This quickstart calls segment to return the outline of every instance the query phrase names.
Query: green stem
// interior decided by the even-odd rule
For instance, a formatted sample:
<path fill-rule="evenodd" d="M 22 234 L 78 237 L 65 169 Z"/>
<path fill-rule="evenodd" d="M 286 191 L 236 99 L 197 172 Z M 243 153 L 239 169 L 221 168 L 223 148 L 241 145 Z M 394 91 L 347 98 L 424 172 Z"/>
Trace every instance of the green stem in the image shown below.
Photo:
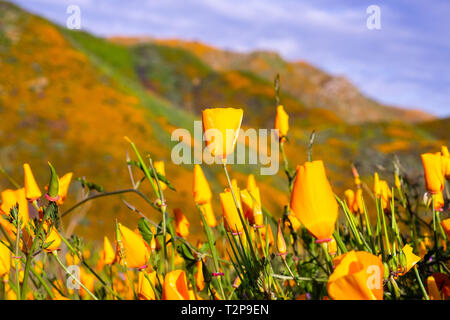
<path fill-rule="evenodd" d="M 424 300 L 430 300 L 425 288 L 422 281 L 417 269 L 417 266 L 414 266 L 414 271 L 417 279 L 424 298 L 426 299 Z"/>
<path fill-rule="evenodd" d="M 15 269 L 16 281 L 17 289 L 16 293 L 19 300 L 22 300 L 22 298 L 20 290 L 20 280 L 19 261 L 18 261 L 20 258 L 19 253 L 20 235 L 21 227 L 20 220 L 19 218 L 17 222 L 16 233 L 15 252 L 14 260 L 15 264 Z"/>
<path fill-rule="evenodd" d="M 57 251 L 52 251 L 53 255 L 58 263 L 63 269 L 66 273 L 70 275 L 83 289 L 95 300 L 98 300 L 98 298 L 88 289 L 84 286 L 80 280 L 71 273 L 70 273 L 66 267 L 61 261 L 58 256 Z"/>

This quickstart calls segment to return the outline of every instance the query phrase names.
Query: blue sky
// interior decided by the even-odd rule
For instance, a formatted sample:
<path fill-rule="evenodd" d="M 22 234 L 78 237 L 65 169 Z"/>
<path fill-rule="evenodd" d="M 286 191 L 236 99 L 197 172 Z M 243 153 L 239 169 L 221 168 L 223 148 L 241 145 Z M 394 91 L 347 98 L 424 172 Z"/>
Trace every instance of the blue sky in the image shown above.
<path fill-rule="evenodd" d="M 226 49 L 245 52 L 258 49 L 277 51 L 288 60 L 304 60 L 332 74 L 346 76 L 367 95 L 387 104 L 421 109 L 439 116 L 450 116 L 450 1 L 446 0 L 369 0 L 316 0 L 310 1 L 290 0 L 73 0 L 14 0 L 14 2 L 31 11 L 64 25 L 68 16 L 65 9 L 71 4 L 79 5 L 81 12 L 81 28 L 101 36 L 118 35 L 144 35 L 197 40 Z M 370 30 L 365 26 L 368 15 L 365 11 L 369 5 L 378 5 L 381 11 L 381 30 Z"/>

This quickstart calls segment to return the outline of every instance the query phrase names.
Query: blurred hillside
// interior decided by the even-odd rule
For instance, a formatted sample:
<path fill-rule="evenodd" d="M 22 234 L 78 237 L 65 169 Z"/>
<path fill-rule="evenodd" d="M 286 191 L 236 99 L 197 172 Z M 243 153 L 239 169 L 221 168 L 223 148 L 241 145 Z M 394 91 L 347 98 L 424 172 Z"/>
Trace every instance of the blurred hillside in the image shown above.
<path fill-rule="evenodd" d="M 227 51 L 218 49 L 202 43 L 175 39 L 154 39 L 146 37 L 135 38 L 125 37 L 114 37 L 110 40 L 121 44 L 131 45 L 151 43 L 159 44 L 174 48 L 181 48 L 191 53 L 201 61 L 214 70 L 226 72 L 231 70 L 245 73 L 249 72 L 271 83 L 278 72 L 283 80 L 283 89 L 307 108 L 321 108 L 333 111 L 348 123 L 359 123 L 372 121 L 389 121 L 393 119 L 400 119 L 405 122 L 412 123 L 434 119 L 432 115 L 419 110 L 404 109 L 383 105 L 365 96 L 345 77 L 330 75 L 303 61 L 295 62 L 284 61 L 281 56 L 275 52 L 258 51 L 247 54 Z M 201 80 L 201 75 L 195 75 Z"/>
<path fill-rule="evenodd" d="M 288 63 L 275 54 L 260 52 L 247 55 L 226 52 L 196 43 L 176 41 L 154 41 L 118 38 L 113 41 L 95 37 L 87 33 L 68 30 L 0 0 L 0 164 L 19 182 L 23 180 L 22 163 L 30 163 L 40 184 L 44 187 L 48 178 L 47 161 L 51 161 L 60 174 L 73 170 L 74 175 L 101 184 L 109 191 L 132 187 L 125 162 L 127 150 L 132 153 L 123 136 L 129 136 L 144 154 L 150 154 L 154 160 L 165 160 L 166 176 L 178 190 L 167 192 L 170 214 L 175 207 L 181 208 L 191 221 L 193 235 L 200 230 L 198 215 L 194 206 L 191 192 L 192 166 L 172 164 L 170 160 L 171 147 L 177 142 L 170 141 L 171 132 L 178 127 L 192 129 L 194 120 L 199 120 L 200 109 L 212 106 L 230 106 L 244 108 L 243 127 L 272 128 L 275 112 L 273 78 L 278 71 L 281 76 L 281 102 L 290 116 L 291 131 L 287 152 L 292 167 L 305 161 L 308 137 L 313 128 L 318 133 L 312 157 L 325 160 L 329 178 L 336 193 L 342 197 L 344 189 L 352 186 L 350 163 L 355 163 L 366 183 L 371 187 L 373 170 L 378 170 L 385 179 L 392 180 L 391 176 L 383 176 L 383 168 L 389 168 L 394 154 L 398 156 L 405 168 L 414 173 L 413 179 L 421 179 L 420 152 L 435 150 L 443 143 L 448 143 L 447 126 L 424 125 L 416 126 L 410 123 L 433 118 L 423 113 L 383 106 L 365 97 L 345 79 L 333 77 L 305 63 Z M 127 209 L 119 197 L 99 199 L 74 214 L 84 214 L 76 231 L 95 238 L 97 229 L 112 235 L 112 222 L 117 218 L 132 227 L 138 216 Z M 263 194 L 264 204 L 273 214 L 280 215 L 284 204 L 288 201 L 284 174 L 281 169 L 277 175 L 256 177 Z M 226 183 L 220 167 L 203 165 L 215 195 L 214 204 L 217 216 L 221 215 L 218 194 Z M 232 174 L 243 185 L 249 172 L 259 172 L 257 166 L 232 166 Z M 150 217 L 158 218 L 150 208 L 136 197 L 127 195 L 126 199 Z M 70 207 L 79 195 L 80 185 L 75 181 L 62 211 Z M 0 177 L 0 190 L 12 187 L 4 177 Z M 70 216 L 63 222 L 70 225 Z"/>

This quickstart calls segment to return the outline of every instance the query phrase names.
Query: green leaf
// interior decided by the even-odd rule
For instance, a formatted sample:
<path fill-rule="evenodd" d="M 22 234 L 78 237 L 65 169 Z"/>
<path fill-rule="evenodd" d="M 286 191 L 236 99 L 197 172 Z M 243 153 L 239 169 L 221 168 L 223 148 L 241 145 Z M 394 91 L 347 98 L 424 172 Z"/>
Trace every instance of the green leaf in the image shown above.
<path fill-rule="evenodd" d="M 138 224 L 138 228 L 144 240 L 150 245 L 153 238 L 153 234 L 151 230 L 149 222 L 144 218 L 140 218 Z"/>
<path fill-rule="evenodd" d="M 196 260 L 193 255 L 190 248 L 186 245 L 187 244 L 182 243 L 177 246 L 177 251 L 185 260 L 196 261 Z"/>

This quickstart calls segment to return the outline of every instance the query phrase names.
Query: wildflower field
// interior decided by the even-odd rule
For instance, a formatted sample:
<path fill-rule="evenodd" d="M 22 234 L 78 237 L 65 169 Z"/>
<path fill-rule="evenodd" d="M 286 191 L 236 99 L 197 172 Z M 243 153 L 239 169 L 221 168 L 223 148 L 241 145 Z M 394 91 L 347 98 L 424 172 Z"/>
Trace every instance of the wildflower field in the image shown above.
<path fill-rule="evenodd" d="M 0 247 L 2 285 L 1 294 L 4 299 L 158 299 L 179 300 L 218 299 L 447 299 L 450 293 L 447 244 L 450 233 L 450 220 L 443 209 L 449 191 L 445 180 L 450 177 L 450 157 L 447 147 L 443 146 L 441 152 L 421 154 L 427 190 L 423 207 L 411 204 L 420 201 L 412 196 L 410 186 L 398 170 L 393 172 L 395 184 L 391 186 L 375 172 L 373 191 L 376 210 L 376 222 L 370 220 L 358 170 L 353 166 L 354 189 L 347 189 L 343 200 L 334 194 L 322 160 L 312 158 L 314 133 L 308 148 L 308 161 L 291 168 L 283 150 L 288 146 L 288 117 L 281 104 L 276 110 L 274 127 L 278 130 L 279 148 L 283 158 L 290 199 L 279 218 L 264 208 L 255 176 L 249 174 L 246 187 L 241 186 L 229 176 L 226 159 L 233 152 L 243 115 L 243 109 L 225 108 L 211 108 L 203 110 L 203 130 L 216 129 L 224 133 L 224 139 L 213 147 L 213 155 L 220 158 L 227 183 L 220 194 L 213 195 L 200 165 L 195 165 L 192 186 L 192 199 L 184 199 L 195 203 L 207 241 L 194 243 L 188 241 L 190 223 L 180 208 L 172 208 L 164 195 L 167 189 L 176 189 L 166 177 L 163 162 L 154 162 L 150 154 L 141 154 L 137 146 L 126 136 L 134 155 L 126 162 L 133 188 L 105 193 L 97 184 L 79 180 L 85 190 L 85 198 L 71 208 L 64 210 L 64 204 L 72 178 L 72 172 L 60 176 L 49 162 L 48 186 L 39 186 L 28 163 L 24 163 L 24 183 L 18 183 L 4 171 L 14 188 L 1 191 L 1 220 L 2 241 Z M 83 250 L 83 240 L 75 235 L 67 239 L 61 219 L 75 208 L 101 197 L 113 196 L 133 191 L 143 199 L 151 209 L 159 212 L 159 219 L 154 221 L 126 201 L 128 207 L 141 217 L 137 225 L 115 220 L 115 238 L 110 240 L 105 235 L 102 249 L 97 252 Z M 211 201 L 217 197 L 221 200 L 222 214 L 213 212 Z M 141 184 L 150 184 L 152 192 L 146 193 L 140 191 Z M 432 222 L 424 221 L 423 214 L 431 211 Z M 344 223 L 336 224 L 340 211 L 345 217 Z M 225 136 L 225 130 L 233 130 L 233 136 Z M 79 265 L 75 272 L 67 268 Z"/>
<path fill-rule="evenodd" d="M 85 32 L 71 31 L 0 0 L 0 226 L 0 300 L 448 300 L 450 295 L 450 216 L 450 165 L 448 119 L 430 120 L 427 115 L 385 106 L 367 98 L 346 83 L 330 95 L 325 95 L 320 84 L 339 81 L 305 63 L 289 63 L 273 53 L 238 54 L 222 51 L 199 43 L 160 39 L 147 43 L 128 38 L 102 39 Z M 195 121 L 201 124 L 199 132 L 202 139 L 211 130 L 220 134 L 204 141 L 204 147 L 216 161 L 185 164 L 174 163 L 173 152 L 176 142 L 191 147 L 203 143 L 195 138 L 174 142 L 170 135 L 179 128 L 191 131 Z M 253 149 L 277 162 L 279 169 L 274 175 L 260 174 L 262 165 L 230 163 L 241 145 L 246 153 Z M 242 134 L 245 129 L 276 129 L 266 136 L 277 142 L 264 149 Z"/>

